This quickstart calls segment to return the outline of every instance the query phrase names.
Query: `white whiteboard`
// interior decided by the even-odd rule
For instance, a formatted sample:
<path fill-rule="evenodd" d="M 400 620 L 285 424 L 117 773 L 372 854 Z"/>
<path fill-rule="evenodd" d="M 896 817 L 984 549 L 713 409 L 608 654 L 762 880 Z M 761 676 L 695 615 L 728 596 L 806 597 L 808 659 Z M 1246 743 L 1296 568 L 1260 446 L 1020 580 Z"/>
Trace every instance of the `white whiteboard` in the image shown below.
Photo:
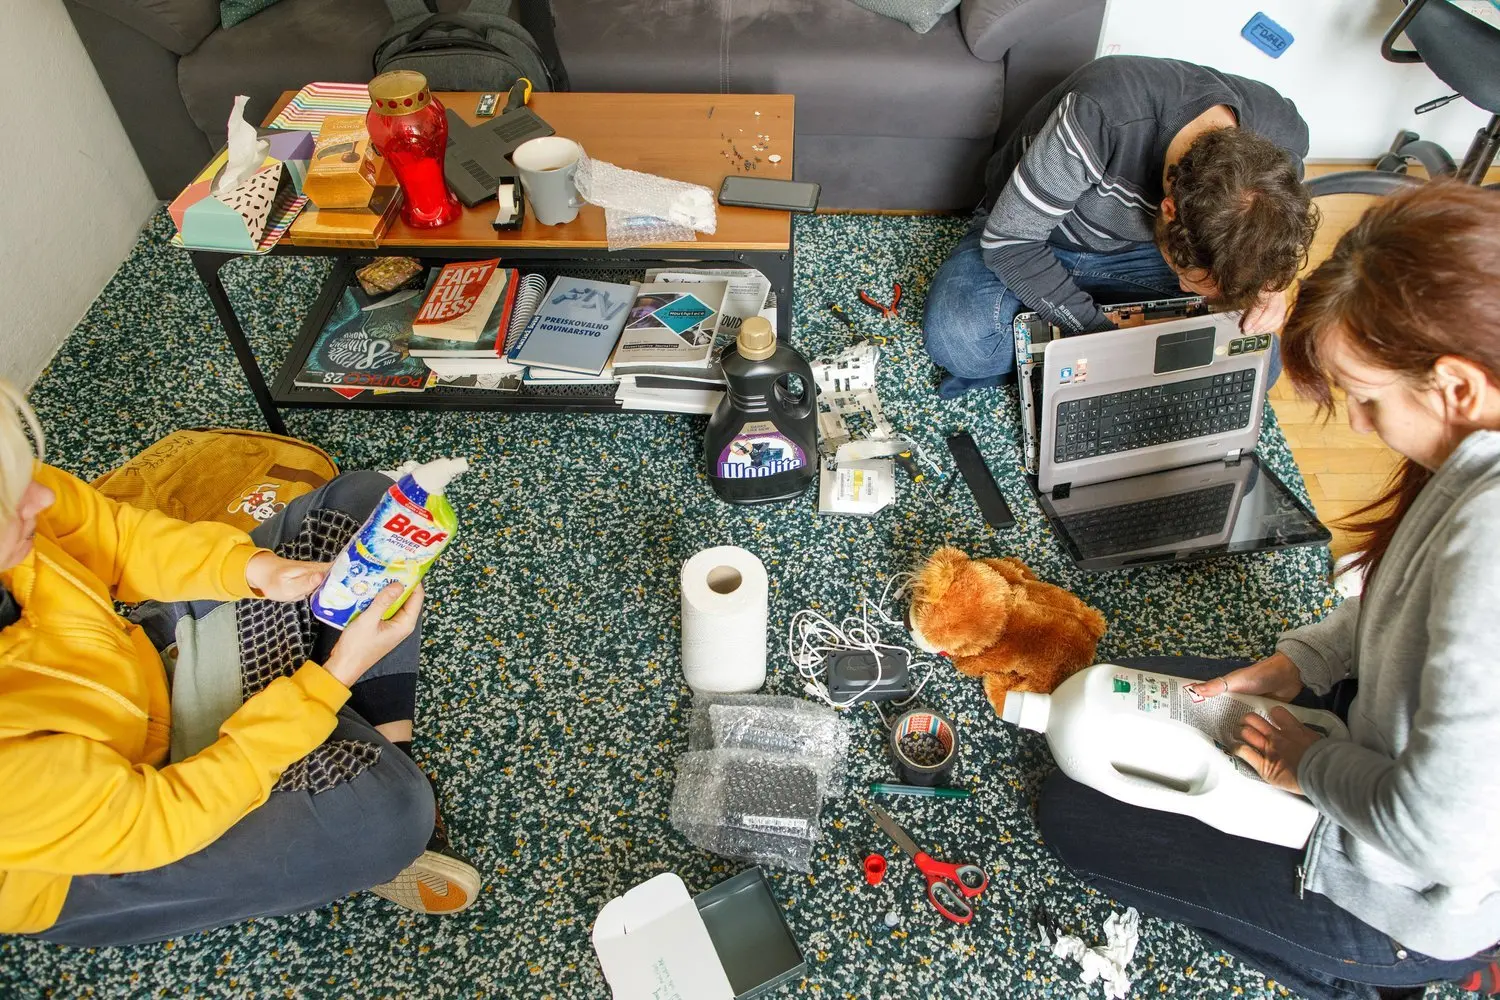
<path fill-rule="evenodd" d="M 1266 82 L 1294 101 L 1311 130 L 1310 159 L 1369 161 L 1385 151 L 1399 128 L 1409 128 L 1445 146 L 1460 162 L 1475 132 L 1490 116 L 1463 99 L 1421 116 L 1412 113 L 1416 105 L 1452 92 L 1423 64 L 1392 64 L 1380 58 L 1379 40 L 1403 7 L 1398 0 L 1107 0 L 1098 54 L 1133 54 L 1184 59 Z M 1259 10 L 1292 34 L 1295 42 L 1278 58 L 1271 58 L 1239 35 L 1244 25 Z M 1483 13 L 1493 24 L 1498 17 L 1488 0 L 1466 0 L 1459 5 Z"/>

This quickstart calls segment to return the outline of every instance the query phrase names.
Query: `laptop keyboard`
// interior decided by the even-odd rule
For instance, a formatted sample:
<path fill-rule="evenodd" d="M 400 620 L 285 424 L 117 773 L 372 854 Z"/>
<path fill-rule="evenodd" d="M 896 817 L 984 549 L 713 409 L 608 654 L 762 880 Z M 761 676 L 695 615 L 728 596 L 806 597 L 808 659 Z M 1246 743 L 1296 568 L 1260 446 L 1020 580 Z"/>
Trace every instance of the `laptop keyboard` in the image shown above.
<path fill-rule="evenodd" d="M 1226 483 L 1217 486 L 1072 514 L 1060 518 L 1061 523 L 1085 558 L 1097 558 L 1189 540 L 1223 531 L 1236 484 Z"/>
<path fill-rule="evenodd" d="M 1175 383 L 1065 401 L 1057 406 L 1054 462 L 1061 463 L 1242 429 L 1250 424 L 1256 386 L 1254 367 Z"/>

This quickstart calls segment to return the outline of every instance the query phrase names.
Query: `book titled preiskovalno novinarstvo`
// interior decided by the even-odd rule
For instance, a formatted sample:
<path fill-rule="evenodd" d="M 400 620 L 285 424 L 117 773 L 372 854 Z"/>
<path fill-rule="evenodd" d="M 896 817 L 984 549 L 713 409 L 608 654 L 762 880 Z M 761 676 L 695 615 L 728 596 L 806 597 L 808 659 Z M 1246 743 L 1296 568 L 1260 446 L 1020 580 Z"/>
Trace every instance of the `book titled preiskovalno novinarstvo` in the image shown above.
<path fill-rule="evenodd" d="M 636 294 L 636 286 L 559 275 L 553 282 L 542 302 L 509 355 L 510 360 L 518 364 L 597 375 L 607 364 L 624 327 Z"/>

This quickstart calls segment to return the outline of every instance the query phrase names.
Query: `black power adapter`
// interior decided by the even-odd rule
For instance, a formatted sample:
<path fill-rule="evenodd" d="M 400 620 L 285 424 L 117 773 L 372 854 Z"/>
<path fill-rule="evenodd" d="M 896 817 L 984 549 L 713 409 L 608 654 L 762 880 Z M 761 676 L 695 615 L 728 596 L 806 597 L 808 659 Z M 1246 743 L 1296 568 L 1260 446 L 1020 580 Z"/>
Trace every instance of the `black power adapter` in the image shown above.
<path fill-rule="evenodd" d="M 881 648 L 878 661 L 875 653 L 867 650 L 845 650 L 829 654 L 825 661 L 827 689 L 830 699 L 839 705 L 854 704 L 862 701 L 887 702 L 911 697 L 912 691 L 909 668 L 910 654 L 908 650 L 899 647 Z"/>

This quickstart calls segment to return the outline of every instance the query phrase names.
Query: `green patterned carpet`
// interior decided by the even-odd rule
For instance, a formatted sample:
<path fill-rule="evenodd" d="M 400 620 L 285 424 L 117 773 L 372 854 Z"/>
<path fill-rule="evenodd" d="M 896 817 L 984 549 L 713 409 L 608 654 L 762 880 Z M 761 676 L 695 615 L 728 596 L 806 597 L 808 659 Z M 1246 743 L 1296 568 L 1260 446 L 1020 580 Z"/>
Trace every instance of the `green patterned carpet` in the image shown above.
<path fill-rule="evenodd" d="M 961 426 L 974 432 L 1017 512 L 1019 527 L 998 536 L 985 527 L 967 491 L 903 485 L 898 505 L 871 519 L 815 516 L 813 496 L 778 508 L 740 509 L 717 503 L 696 468 L 704 419 L 677 415 L 573 416 L 292 410 L 290 430 L 329 449 L 346 468 L 388 467 L 411 456 L 468 455 L 475 468 L 452 492 L 464 531 L 431 575 L 416 755 L 439 779 L 451 834 L 488 882 L 479 904 L 455 918 L 416 918 L 367 893 L 311 913 L 250 923 L 164 944 L 90 953 L 11 939 L 0 943 L 0 996 L 607 997 L 589 942 L 591 922 L 604 901 L 656 873 L 673 869 L 697 892 L 741 867 L 693 848 L 667 824 L 674 756 L 685 748 L 686 691 L 677 662 L 678 566 L 700 547 L 733 542 L 760 554 L 770 571 L 773 634 L 804 605 L 842 614 L 938 545 L 955 544 L 974 554 L 1013 554 L 1102 609 L 1111 623 L 1100 656 L 1164 653 L 1264 654 L 1278 631 L 1311 618 L 1329 601 L 1323 548 L 1089 578 L 1066 564 L 1018 473 L 1013 392 L 979 392 L 960 402 L 939 401 L 917 328 L 928 279 L 961 232 L 960 219 L 818 216 L 798 219 L 797 347 L 813 354 L 840 344 L 845 332 L 822 305 L 836 299 L 864 324 L 878 322 L 854 300 L 857 287 L 885 290 L 898 277 L 909 291 L 879 376 L 887 416 L 945 458 L 944 434 Z M 1029 804 L 1051 763 L 1041 737 L 1002 727 L 975 683 L 943 667 L 923 695 L 957 721 L 967 744 L 959 778 L 976 791 L 968 803 L 899 799 L 889 809 L 917 839 L 952 859 L 987 859 L 993 878 L 972 926 L 946 925 L 920 898 L 917 872 L 899 864 L 878 890 L 863 886 L 858 859 L 884 842 L 850 795 L 827 805 L 814 874 L 773 871 L 773 886 L 810 961 L 800 994 L 825 997 L 1070 998 L 1100 995 L 1039 947 L 1023 917 L 1043 902 L 1066 929 L 1096 941 L 1113 902 L 1081 888 L 1040 844 Z M 178 427 L 260 424 L 249 393 L 185 255 L 167 244 L 171 225 L 160 213 L 32 394 L 50 436 L 53 462 L 89 478 Z M 1189 929 L 1146 919 L 1136 963 L 1134 998 L 1278 997 L 1287 991 L 1209 947 Z M 328 264 L 279 257 L 235 263 L 225 274 L 266 368 L 274 372 Z M 889 768 L 875 711 L 854 711 L 853 781 L 886 780 Z M 1283 477 L 1299 482 L 1275 422 L 1268 421 L 1262 450 Z M 772 652 L 771 691 L 801 693 L 783 652 Z M 894 933 L 881 920 L 891 908 L 904 918 Z"/>

